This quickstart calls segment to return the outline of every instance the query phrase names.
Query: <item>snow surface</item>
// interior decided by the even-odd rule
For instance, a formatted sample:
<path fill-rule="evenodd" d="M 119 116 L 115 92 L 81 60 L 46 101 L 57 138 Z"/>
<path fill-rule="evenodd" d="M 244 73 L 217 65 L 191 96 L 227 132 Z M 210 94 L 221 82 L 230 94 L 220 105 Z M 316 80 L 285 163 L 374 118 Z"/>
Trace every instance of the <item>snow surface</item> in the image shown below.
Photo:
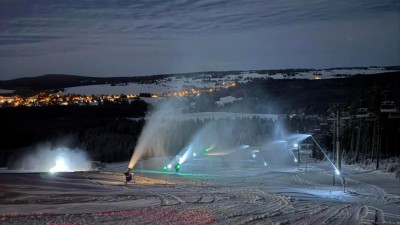
<path fill-rule="evenodd" d="M 225 97 L 221 97 L 220 100 L 215 102 L 216 104 L 220 106 L 224 106 L 226 104 L 233 103 L 233 102 L 242 100 L 242 98 L 238 98 L 231 96 L 227 96 Z"/>
<path fill-rule="evenodd" d="M 129 162 L 108 164 L 104 170 L 99 172 L 47 173 L 0 173 L 1 186 L 0 199 L 0 223 L 5 224 L 99 224 L 103 223 L 112 224 L 274 224 L 392 224 L 400 222 L 400 181 L 384 175 L 366 171 L 362 173 L 345 166 L 342 171 L 347 183 L 345 193 L 340 178 L 336 177 L 336 186 L 332 185 L 332 168 L 329 163 L 316 161 L 308 158 L 307 174 L 303 160 L 299 171 L 296 164 L 289 164 L 274 168 L 243 160 L 241 168 L 226 166 L 222 157 L 203 156 L 189 160 L 182 166 L 182 170 L 178 173 L 160 170 L 162 163 L 171 160 L 164 158 L 152 159 L 140 161 L 134 168 L 135 183 L 124 184 L 123 172 Z"/>

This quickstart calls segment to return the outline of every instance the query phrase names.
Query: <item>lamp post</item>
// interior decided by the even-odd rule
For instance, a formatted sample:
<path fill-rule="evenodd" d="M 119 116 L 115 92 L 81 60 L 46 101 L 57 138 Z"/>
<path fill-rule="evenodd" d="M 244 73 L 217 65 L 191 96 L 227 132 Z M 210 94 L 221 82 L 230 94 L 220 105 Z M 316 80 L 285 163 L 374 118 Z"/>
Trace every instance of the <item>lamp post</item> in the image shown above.
<path fill-rule="evenodd" d="M 300 170 L 300 148 L 298 143 L 295 143 L 294 146 L 296 149 L 297 147 L 298 153 L 297 161 L 298 165 L 298 170 Z"/>
<path fill-rule="evenodd" d="M 308 153 L 307 155 L 308 151 L 308 148 L 306 148 L 305 160 L 306 164 L 305 171 L 307 175 L 307 164 L 308 158 L 307 160 L 308 156 Z"/>

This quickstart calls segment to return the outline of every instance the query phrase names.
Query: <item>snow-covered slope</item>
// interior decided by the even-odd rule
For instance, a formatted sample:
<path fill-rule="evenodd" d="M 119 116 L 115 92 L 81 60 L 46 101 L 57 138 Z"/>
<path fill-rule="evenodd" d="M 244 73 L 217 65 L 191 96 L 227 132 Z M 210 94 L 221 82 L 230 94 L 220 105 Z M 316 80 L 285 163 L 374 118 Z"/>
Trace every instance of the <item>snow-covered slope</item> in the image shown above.
<path fill-rule="evenodd" d="M 100 85 L 94 85 L 66 88 L 64 93 L 69 95 L 69 93 L 90 95 L 93 94 L 128 94 L 151 93 L 167 93 L 176 92 L 181 90 L 200 89 L 204 89 L 225 88 L 234 86 L 238 83 L 246 83 L 256 79 L 321 79 L 340 78 L 360 74 L 374 74 L 386 72 L 393 72 L 384 68 L 370 67 L 371 68 L 353 69 L 332 69 L 310 70 L 306 72 L 292 72 L 288 71 L 287 73 L 269 73 L 261 74 L 257 72 L 242 72 L 239 74 L 234 74 L 218 75 L 211 73 L 201 73 L 191 76 L 187 76 L 177 75 L 161 79 L 156 82 L 148 84 L 132 83 L 122 86 L 112 86 L 108 84 Z"/>
<path fill-rule="evenodd" d="M 154 167 L 152 160 L 141 161 L 135 168 L 135 183 L 124 184 L 122 173 L 129 162 L 106 165 L 107 171 L 99 172 L 50 173 L 28 173 L 22 174 L 0 173 L 1 186 L 0 201 L 0 224 L 7 224 L 140 224 L 153 224 L 157 223 L 174 224 L 353 224 L 395 224 L 400 222 L 399 207 L 400 200 L 399 191 L 400 181 L 372 171 L 358 172 L 346 167 L 342 170 L 347 182 L 345 191 L 339 177 L 336 177 L 336 185 L 332 185 L 332 169 L 330 163 L 308 160 L 307 174 L 303 160 L 299 171 L 296 164 L 271 168 L 249 162 L 240 168 L 227 166 L 220 158 L 212 156 L 191 161 L 183 165 L 180 173 L 168 172 Z"/>

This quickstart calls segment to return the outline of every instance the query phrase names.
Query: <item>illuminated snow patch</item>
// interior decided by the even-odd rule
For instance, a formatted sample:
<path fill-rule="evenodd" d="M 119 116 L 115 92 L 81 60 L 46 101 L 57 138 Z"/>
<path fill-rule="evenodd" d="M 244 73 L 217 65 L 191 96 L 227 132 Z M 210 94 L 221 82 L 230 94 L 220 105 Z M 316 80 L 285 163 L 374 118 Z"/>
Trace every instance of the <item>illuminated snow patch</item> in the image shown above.
<path fill-rule="evenodd" d="M 318 189 L 320 190 L 314 189 L 313 190 L 307 189 L 299 189 L 303 192 L 310 195 L 317 196 L 315 197 L 328 198 L 341 199 L 350 197 L 351 196 L 348 192 L 344 192 L 341 188 L 337 188 L 336 190 L 326 189 Z"/>

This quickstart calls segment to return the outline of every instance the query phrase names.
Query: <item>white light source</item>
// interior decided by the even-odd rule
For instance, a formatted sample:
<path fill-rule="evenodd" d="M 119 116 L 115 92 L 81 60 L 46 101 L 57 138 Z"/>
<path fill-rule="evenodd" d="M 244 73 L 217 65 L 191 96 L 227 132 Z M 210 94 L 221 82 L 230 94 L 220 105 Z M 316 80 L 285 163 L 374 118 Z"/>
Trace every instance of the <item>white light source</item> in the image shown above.
<path fill-rule="evenodd" d="M 170 165 L 169 163 L 167 166 L 168 169 L 171 169 L 172 167 L 171 163 Z"/>
<path fill-rule="evenodd" d="M 196 157 L 197 154 L 195 152 L 192 154 L 194 158 L 195 157 Z"/>
<path fill-rule="evenodd" d="M 253 158 L 256 158 L 256 154 L 254 152 L 252 155 Z"/>
<path fill-rule="evenodd" d="M 298 144 L 296 143 L 293 145 L 296 149 L 298 146 Z"/>
<path fill-rule="evenodd" d="M 56 160 L 56 164 L 48 171 L 51 173 L 66 171 L 68 170 L 68 168 L 63 158 L 59 158 Z"/>
<path fill-rule="evenodd" d="M 295 158 L 294 161 L 295 162 L 299 161 Z"/>
<path fill-rule="evenodd" d="M 338 169 L 335 169 L 335 173 L 338 175 L 340 175 L 340 173 Z"/>
<path fill-rule="evenodd" d="M 267 166 L 267 164 L 264 160 L 264 166 Z"/>

